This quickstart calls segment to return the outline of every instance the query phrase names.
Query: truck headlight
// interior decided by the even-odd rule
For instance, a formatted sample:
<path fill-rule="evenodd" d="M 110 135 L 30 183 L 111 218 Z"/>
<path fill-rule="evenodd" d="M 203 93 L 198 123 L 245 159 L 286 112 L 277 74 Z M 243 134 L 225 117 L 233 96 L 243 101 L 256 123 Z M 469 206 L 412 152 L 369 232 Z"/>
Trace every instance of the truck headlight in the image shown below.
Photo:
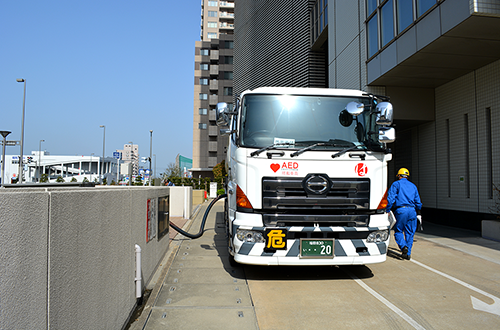
<path fill-rule="evenodd" d="M 381 242 L 386 241 L 389 237 L 389 231 L 387 230 L 383 230 L 379 231 L 375 231 L 370 233 L 367 239 L 367 242 L 371 243 L 375 242 Z"/>
<path fill-rule="evenodd" d="M 242 230 L 238 229 L 236 235 L 239 240 L 244 242 L 255 243 L 261 243 L 265 242 L 262 232 L 255 231 L 249 230 Z"/>

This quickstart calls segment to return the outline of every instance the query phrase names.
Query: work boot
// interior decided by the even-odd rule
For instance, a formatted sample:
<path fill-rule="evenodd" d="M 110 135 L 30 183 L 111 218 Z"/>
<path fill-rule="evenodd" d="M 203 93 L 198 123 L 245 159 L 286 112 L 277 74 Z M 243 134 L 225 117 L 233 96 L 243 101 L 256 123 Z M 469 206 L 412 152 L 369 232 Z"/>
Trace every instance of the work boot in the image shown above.
<path fill-rule="evenodd" d="M 401 251 L 402 251 L 402 255 L 400 256 L 404 259 L 410 260 L 408 259 L 410 259 L 408 255 L 408 249 L 405 245 L 405 247 L 403 247 Z"/>

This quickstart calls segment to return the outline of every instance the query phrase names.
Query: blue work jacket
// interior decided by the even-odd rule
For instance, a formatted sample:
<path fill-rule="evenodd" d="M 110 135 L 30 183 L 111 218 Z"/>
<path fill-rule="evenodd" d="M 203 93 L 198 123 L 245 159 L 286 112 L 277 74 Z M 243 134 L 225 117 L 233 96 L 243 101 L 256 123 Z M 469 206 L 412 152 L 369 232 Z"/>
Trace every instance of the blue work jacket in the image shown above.
<path fill-rule="evenodd" d="M 422 205 L 418 191 L 417 187 L 411 182 L 406 179 L 408 178 L 401 178 L 393 183 L 389 189 L 387 198 L 388 204 L 386 208 L 386 212 L 390 211 L 393 205 L 397 208 L 404 207 L 411 207 L 417 210 L 421 209 Z"/>

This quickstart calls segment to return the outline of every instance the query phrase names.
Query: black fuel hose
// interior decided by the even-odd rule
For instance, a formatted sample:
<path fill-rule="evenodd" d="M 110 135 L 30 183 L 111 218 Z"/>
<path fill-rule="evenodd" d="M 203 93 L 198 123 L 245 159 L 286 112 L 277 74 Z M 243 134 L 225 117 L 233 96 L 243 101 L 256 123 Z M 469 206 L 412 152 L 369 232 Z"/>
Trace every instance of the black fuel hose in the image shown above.
<path fill-rule="evenodd" d="M 221 199 L 227 197 L 227 194 L 222 194 L 217 197 L 217 198 L 213 200 L 207 208 L 203 217 L 199 232 L 196 234 L 190 234 L 182 230 L 182 229 L 170 222 L 170 226 L 178 232 L 183 235 L 190 238 L 194 239 L 198 238 L 202 236 L 204 232 L 204 228 L 206 221 L 206 220 L 211 209 L 216 202 Z"/>

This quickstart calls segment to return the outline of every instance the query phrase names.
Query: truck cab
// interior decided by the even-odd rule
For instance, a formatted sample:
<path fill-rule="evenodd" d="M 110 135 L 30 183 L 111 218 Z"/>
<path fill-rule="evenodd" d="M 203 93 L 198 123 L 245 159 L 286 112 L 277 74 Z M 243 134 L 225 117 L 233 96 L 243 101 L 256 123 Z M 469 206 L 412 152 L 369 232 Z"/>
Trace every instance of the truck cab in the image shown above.
<path fill-rule="evenodd" d="M 243 92 L 238 98 L 234 109 L 229 109 L 227 104 L 219 103 L 216 110 L 217 124 L 223 127 L 221 133 L 230 135 L 227 151 L 227 168 L 225 217 L 231 261 L 247 264 L 266 265 L 345 265 L 377 263 L 385 261 L 390 237 L 391 218 L 385 213 L 387 185 L 387 162 L 393 158 L 387 144 L 395 140 L 394 128 L 390 127 L 392 123 L 393 109 L 387 97 L 379 96 L 356 90 L 265 87 Z"/>

